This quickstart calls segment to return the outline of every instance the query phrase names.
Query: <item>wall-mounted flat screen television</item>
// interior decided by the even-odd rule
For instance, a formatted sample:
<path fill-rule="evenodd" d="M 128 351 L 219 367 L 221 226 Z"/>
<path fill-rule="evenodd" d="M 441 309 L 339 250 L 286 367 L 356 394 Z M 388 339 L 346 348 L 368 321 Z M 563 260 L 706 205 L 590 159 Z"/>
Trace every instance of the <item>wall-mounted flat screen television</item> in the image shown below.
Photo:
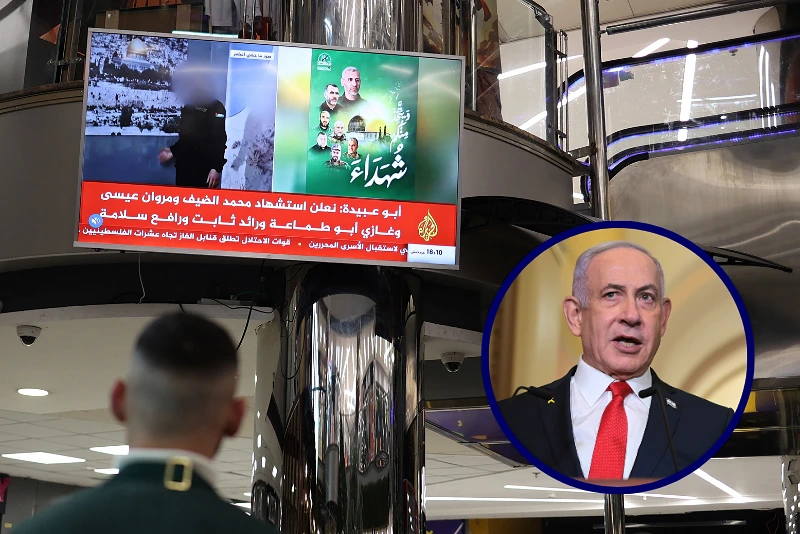
<path fill-rule="evenodd" d="M 86 59 L 83 132 L 76 246 L 104 249 L 303 259 L 376 264 L 453 268 L 458 265 L 459 197 L 459 150 L 463 124 L 463 58 L 388 52 L 361 51 L 193 36 L 149 34 L 111 30 L 91 30 Z"/>

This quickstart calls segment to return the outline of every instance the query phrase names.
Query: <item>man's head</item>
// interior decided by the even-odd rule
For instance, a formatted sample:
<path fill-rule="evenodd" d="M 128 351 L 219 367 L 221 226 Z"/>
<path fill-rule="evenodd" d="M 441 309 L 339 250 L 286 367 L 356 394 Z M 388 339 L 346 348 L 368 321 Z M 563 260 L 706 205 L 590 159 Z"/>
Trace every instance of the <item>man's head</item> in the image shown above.
<path fill-rule="evenodd" d="M 341 146 L 338 144 L 334 144 L 331 148 L 331 161 L 334 162 L 339 162 L 341 158 Z"/>
<path fill-rule="evenodd" d="M 584 362 L 618 380 L 626 380 L 640 376 L 648 369 L 658 349 L 671 312 L 671 301 L 665 297 L 664 275 L 660 263 L 645 249 L 629 242 L 620 241 L 605 243 L 588 249 L 577 260 L 574 272 L 572 295 L 564 300 L 564 311 L 571 332 L 582 340 Z"/>
<path fill-rule="evenodd" d="M 354 155 L 357 153 L 358 147 L 358 141 L 356 138 L 352 137 L 348 140 L 348 154 Z"/>
<path fill-rule="evenodd" d="M 340 96 L 340 91 L 338 86 L 334 84 L 328 84 L 325 89 L 325 101 L 329 108 L 334 109 L 338 103 Z"/>
<path fill-rule="evenodd" d="M 341 83 L 344 89 L 345 98 L 352 100 L 356 99 L 359 94 L 361 84 L 360 73 L 358 69 L 352 66 L 345 69 L 342 74 Z"/>
<path fill-rule="evenodd" d="M 322 148 L 325 148 L 327 145 L 327 135 L 323 132 L 319 132 L 317 138 L 317 145 Z"/>
<path fill-rule="evenodd" d="M 130 371 L 126 381 L 119 380 L 114 386 L 111 395 L 111 409 L 116 418 L 127 426 L 130 447 L 183 449 L 212 457 L 216 454 L 223 438 L 234 436 L 238 431 L 245 409 L 243 401 L 234 398 L 237 379 L 237 358 L 236 349 L 229 335 L 219 326 L 203 318 L 187 314 L 176 314 L 162 317 L 148 325 L 137 339 Z"/>
<path fill-rule="evenodd" d="M 341 121 L 337 121 L 334 126 L 334 134 L 338 137 L 340 137 L 344 135 L 344 130 L 345 126 L 343 122 Z"/>
<path fill-rule="evenodd" d="M 320 114 L 320 126 L 325 129 L 327 129 L 329 125 L 330 121 L 330 113 L 327 111 L 322 111 Z"/>

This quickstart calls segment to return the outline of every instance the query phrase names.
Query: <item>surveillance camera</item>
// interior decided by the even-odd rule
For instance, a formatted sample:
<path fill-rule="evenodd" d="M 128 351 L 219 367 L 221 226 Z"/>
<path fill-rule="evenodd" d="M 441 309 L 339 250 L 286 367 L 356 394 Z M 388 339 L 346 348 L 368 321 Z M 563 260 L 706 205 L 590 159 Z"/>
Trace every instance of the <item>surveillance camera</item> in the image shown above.
<path fill-rule="evenodd" d="M 458 352 L 446 352 L 441 355 L 441 359 L 443 364 L 448 372 L 453 373 L 457 372 L 460 368 L 464 360 L 464 353 Z"/>
<path fill-rule="evenodd" d="M 17 334 L 21 341 L 25 346 L 30 346 L 34 344 L 36 340 L 41 334 L 41 328 L 34 326 L 17 326 Z"/>

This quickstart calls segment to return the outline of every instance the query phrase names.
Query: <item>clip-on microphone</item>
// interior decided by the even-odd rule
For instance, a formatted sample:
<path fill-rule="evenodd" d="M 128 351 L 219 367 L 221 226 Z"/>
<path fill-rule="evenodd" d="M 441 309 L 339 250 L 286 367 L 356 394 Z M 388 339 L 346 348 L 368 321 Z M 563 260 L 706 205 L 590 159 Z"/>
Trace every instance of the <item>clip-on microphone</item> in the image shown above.
<path fill-rule="evenodd" d="M 521 390 L 523 390 L 532 395 L 541 398 L 549 403 L 554 401 L 554 397 L 544 389 L 531 386 L 519 386 L 515 391 L 512 396 L 517 396 Z"/>
<path fill-rule="evenodd" d="M 673 441 L 671 436 L 666 413 L 665 403 L 662 392 L 654 386 L 644 389 L 639 393 L 639 397 L 643 399 L 656 395 L 657 395 L 663 422 L 665 429 L 666 435 L 670 450 L 672 460 L 676 473 L 679 471 L 678 464 Z"/>

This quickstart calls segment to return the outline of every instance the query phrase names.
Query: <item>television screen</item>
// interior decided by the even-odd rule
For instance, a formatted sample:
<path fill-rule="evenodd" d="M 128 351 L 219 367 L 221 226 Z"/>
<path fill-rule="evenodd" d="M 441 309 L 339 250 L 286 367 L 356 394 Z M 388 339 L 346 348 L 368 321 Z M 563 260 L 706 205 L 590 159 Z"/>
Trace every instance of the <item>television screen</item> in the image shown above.
<path fill-rule="evenodd" d="M 76 246 L 108 249 L 307 259 L 382 264 L 456 266 L 459 222 L 459 151 L 463 112 L 463 62 L 461 58 L 349 50 L 207 38 L 99 30 L 91 30 L 88 44 L 79 213 Z"/>

